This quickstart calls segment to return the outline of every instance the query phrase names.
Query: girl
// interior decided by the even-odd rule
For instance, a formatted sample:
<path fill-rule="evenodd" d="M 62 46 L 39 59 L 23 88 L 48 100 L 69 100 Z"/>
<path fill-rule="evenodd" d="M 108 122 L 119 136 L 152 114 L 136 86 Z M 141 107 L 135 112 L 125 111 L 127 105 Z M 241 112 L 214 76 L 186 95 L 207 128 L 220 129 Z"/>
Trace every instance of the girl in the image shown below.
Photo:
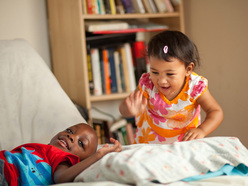
<path fill-rule="evenodd" d="M 205 137 L 215 130 L 219 126 L 223 119 L 223 113 L 221 108 L 212 96 L 207 88 L 209 83 L 204 77 L 200 76 L 193 72 L 194 67 L 199 64 L 199 57 L 197 49 L 193 42 L 189 38 L 179 31 L 164 31 L 153 37 L 148 44 L 148 57 L 150 64 L 150 72 L 142 75 L 139 81 L 139 84 L 135 91 L 131 93 L 128 97 L 121 102 L 119 109 L 121 114 L 126 117 L 135 117 L 137 128 L 134 143 L 172 143 L 176 141 L 186 141 Z M 200 107 L 206 112 L 206 119 L 201 124 L 200 111 Z"/>

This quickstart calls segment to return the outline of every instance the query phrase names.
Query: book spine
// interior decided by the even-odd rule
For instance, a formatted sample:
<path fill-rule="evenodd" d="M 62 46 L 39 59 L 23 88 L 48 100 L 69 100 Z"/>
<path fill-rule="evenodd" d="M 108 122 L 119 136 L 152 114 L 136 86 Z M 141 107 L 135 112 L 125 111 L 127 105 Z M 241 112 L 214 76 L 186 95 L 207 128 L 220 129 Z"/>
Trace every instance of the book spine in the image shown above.
<path fill-rule="evenodd" d="M 114 54 L 114 48 L 109 48 L 108 51 L 108 58 L 110 66 L 110 71 L 111 87 L 111 93 L 116 93 L 118 92 L 117 87 L 117 80 L 115 67 Z"/>
<path fill-rule="evenodd" d="M 120 56 L 118 51 L 116 50 L 115 49 L 114 54 L 115 70 L 116 74 L 117 90 L 118 94 L 119 93 L 123 92 L 121 79 L 120 66 Z"/>
<path fill-rule="evenodd" d="M 106 94 L 111 94 L 111 90 L 110 79 L 109 64 L 108 55 L 108 51 L 107 49 L 103 49 L 103 58 L 104 74 L 104 78 L 105 84 Z"/>
<path fill-rule="evenodd" d="M 140 78 L 143 73 L 147 72 L 147 67 L 145 53 L 145 45 L 144 41 L 137 41 L 132 44 L 132 49 L 133 57 L 135 65 L 135 73 L 136 83 L 138 84 Z"/>
<path fill-rule="evenodd" d="M 87 10 L 88 14 L 92 14 L 92 4 L 91 0 L 87 0 Z"/>
<path fill-rule="evenodd" d="M 154 2 L 153 0 L 148 0 L 150 6 L 152 11 L 152 13 L 157 13 L 158 12 Z"/>
<path fill-rule="evenodd" d="M 116 10 L 117 13 L 120 14 L 125 14 L 125 10 L 121 0 L 115 0 Z"/>
<path fill-rule="evenodd" d="M 101 78 L 102 90 L 102 94 L 106 94 L 105 79 L 104 69 L 103 54 L 103 50 L 101 49 L 99 49 L 99 54 L 100 62 L 100 66 Z"/>
<path fill-rule="evenodd" d="M 99 49 L 97 48 L 93 48 L 91 49 L 92 67 L 93 76 L 94 86 L 94 95 L 102 95 L 101 73 L 100 66 Z"/>
<path fill-rule="evenodd" d="M 91 50 L 89 45 L 87 45 L 87 62 L 88 72 L 89 84 L 90 94 L 93 95 L 94 93 L 94 83 L 93 78 L 92 67 Z"/>
<path fill-rule="evenodd" d="M 132 2 L 131 0 L 122 0 L 123 5 L 125 10 L 125 13 L 134 13 L 135 12 L 133 7 Z"/>
<path fill-rule="evenodd" d="M 121 54 L 122 63 L 123 71 L 125 86 L 126 93 L 127 92 L 131 92 L 129 77 L 128 72 L 127 58 L 126 57 L 125 50 L 124 46 L 120 48 Z"/>
<path fill-rule="evenodd" d="M 134 72 L 133 61 L 131 48 L 130 43 L 125 43 L 124 45 L 126 57 L 128 72 L 129 81 L 130 87 L 130 91 L 134 91 L 136 88 L 136 82 Z"/>
<path fill-rule="evenodd" d="M 124 126 L 119 129 L 121 132 L 123 137 L 124 143 L 124 145 L 128 145 L 129 143 L 128 144 L 128 139 L 127 135 L 126 126 Z"/>
<path fill-rule="evenodd" d="M 115 1 L 113 0 L 109 0 L 110 2 L 110 4 L 111 14 L 114 15 L 116 14 L 116 10 Z"/>
<path fill-rule="evenodd" d="M 170 0 L 164 0 L 165 4 L 166 7 L 168 12 L 174 12 L 174 8 L 171 3 Z"/>
<path fill-rule="evenodd" d="M 82 0 L 82 4 L 83 14 L 86 14 L 84 15 L 88 14 L 88 10 L 87 6 L 88 8 L 87 1 L 88 0 Z"/>

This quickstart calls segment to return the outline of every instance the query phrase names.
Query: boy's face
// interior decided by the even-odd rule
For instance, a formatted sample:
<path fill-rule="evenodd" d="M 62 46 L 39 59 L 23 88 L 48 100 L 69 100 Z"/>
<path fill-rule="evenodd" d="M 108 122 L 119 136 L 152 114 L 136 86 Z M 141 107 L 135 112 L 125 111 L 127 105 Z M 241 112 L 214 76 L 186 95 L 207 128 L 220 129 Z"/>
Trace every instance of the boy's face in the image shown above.
<path fill-rule="evenodd" d="M 90 156 L 94 153 L 96 152 L 97 146 L 97 136 L 93 128 L 86 124 L 77 124 L 66 129 L 66 130 L 59 133 L 51 139 L 50 144 L 64 151 L 68 152 L 77 156 L 80 158 L 80 161 Z"/>

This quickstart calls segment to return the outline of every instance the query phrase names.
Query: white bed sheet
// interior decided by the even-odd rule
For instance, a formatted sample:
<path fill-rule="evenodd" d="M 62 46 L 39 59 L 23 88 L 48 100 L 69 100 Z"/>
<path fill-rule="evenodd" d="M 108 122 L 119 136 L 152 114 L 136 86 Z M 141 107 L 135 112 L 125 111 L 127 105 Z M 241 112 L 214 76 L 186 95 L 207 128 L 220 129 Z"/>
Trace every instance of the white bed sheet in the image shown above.
<path fill-rule="evenodd" d="M 153 145 L 143 144 L 124 146 L 122 152 L 118 153 L 114 152 L 107 155 L 76 177 L 75 181 L 88 182 L 111 181 L 124 184 L 145 185 L 156 185 L 158 184 L 153 182 L 170 185 L 184 185 L 188 183 L 180 181 L 181 180 L 193 176 L 205 174 L 209 171 L 216 171 L 223 167 L 225 164 L 229 164 L 235 167 L 240 164 L 248 165 L 248 151 L 236 137 L 212 137 L 185 142 L 180 142 L 169 145 Z"/>

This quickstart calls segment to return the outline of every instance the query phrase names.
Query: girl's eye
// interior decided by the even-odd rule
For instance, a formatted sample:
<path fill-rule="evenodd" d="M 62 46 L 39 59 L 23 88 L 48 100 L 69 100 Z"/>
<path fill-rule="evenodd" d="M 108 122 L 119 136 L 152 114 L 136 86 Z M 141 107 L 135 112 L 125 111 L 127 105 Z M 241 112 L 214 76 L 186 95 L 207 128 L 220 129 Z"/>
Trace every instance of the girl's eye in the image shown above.
<path fill-rule="evenodd" d="M 157 75 L 158 74 L 160 73 L 153 71 L 152 72 L 152 73 Z"/>
<path fill-rule="evenodd" d="M 175 74 L 169 73 L 166 75 L 171 76 Z"/>
<path fill-rule="evenodd" d="M 73 133 L 71 129 L 66 129 L 67 132 L 72 134 Z"/>

